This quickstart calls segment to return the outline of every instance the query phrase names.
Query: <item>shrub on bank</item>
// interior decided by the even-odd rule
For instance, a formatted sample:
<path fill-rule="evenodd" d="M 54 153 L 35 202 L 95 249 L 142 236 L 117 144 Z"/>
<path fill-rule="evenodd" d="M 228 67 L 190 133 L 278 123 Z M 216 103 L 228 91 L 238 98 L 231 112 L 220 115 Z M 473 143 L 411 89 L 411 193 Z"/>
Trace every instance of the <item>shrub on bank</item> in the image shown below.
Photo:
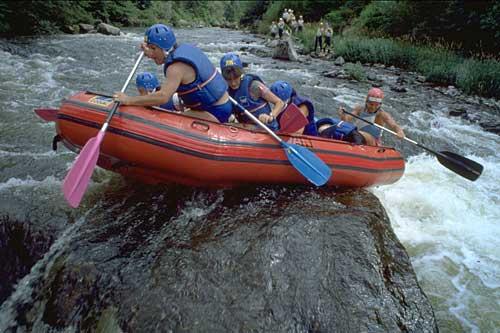
<path fill-rule="evenodd" d="M 335 36 L 333 40 L 333 48 L 336 54 L 343 57 L 346 61 L 353 62 L 359 61 L 363 63 L 380 63 L 389 66 L 391 65 L 418 72 L 426 77 L 428 81 L 444 85 L 454 85 L 469 94 L 477 94 L 482 96 L 500 98 L 500 62 L 493 60 L 480 60 L 472 58 L 468 59 L 462 57 L 449 50 L 437 47 L 425 46 L 414 46 L 409 43 L 385 38 L 371 38 L 350 36 L 346 37 Z M 296 35 L 304 45 L 304 50 L 313 52 L 315 33 L 317 25 L 306 25 L 304 33 Z"/>

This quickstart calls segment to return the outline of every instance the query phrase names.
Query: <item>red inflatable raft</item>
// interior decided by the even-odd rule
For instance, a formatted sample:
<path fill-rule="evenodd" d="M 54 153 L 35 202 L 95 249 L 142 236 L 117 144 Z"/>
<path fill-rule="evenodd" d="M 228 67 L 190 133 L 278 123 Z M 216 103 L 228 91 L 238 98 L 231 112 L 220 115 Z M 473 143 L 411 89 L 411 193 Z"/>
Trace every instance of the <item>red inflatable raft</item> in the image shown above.
<path fill-rule="evenodd" d="M 154 108 L 131 106 L 120 106 L 111 121 L 100 149 L 99 166 L 127 177 L 137 178 L 148 183 L 164 183 L 173 182 L 193 186 L 226 187 L 251 183 L 260 184 L 308 184 L 307 180 L 290 164 L 282 147 L 270 136 L 263 131 L 234 124 L 220 124 Z M 359 187 L 394 183 L 403 175 L 405 163 L 399 152 L 392 148 L 353 145 L 345 142 L 301 135 L 280 135 L 285 141 L 306 147 L 316 154 L 331 168 L 333 173 L 327 185 L 332 186 Z M 78 152 L 88 140 L 97 134 L 112 107 L 112 98 L 89 92 L 82 92 L 64 100 L 57 114 L 56 129 L 59 137 L 69 149 Z"/>

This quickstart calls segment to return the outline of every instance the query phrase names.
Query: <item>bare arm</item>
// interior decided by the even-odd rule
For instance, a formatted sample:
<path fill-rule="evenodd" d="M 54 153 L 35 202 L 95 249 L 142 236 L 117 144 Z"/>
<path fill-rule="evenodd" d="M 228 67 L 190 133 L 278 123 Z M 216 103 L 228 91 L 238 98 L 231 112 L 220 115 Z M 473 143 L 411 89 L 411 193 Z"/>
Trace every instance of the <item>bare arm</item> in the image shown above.
<path fill-rule="evenodd" d="M 277 117 L 282 111 L 284 107 L 284 102 L 269 90 L 265 85 L 258 81 L 254 81 L 251 85 L 250 91 L 254 98 L 258 98 L 261 97 L 268 102 L 274 105 L 271 114 L 273 117 Z"/>
<path fill-rule="evenodd" d="M 344 109 L 342 105 L 339 109 L 339 111 L 340 119 L 347 122 L 353 122 L 353 117 L 343 112 Z M 360 115 L 363 109 L 363 107 L 359 105 L 355 105 L 351 113 L 358 116 Z"/>
<path fill-rule="evenodd" d="M 395 132 L 397 133 L 398 137 L 402 139 L 403 138 L 405 137 L 404 131 L 402 129 L 396 122 L 388 112 L 382 111 L 381 114 L 382 119 L 388 126 L 391 129 Z"/>

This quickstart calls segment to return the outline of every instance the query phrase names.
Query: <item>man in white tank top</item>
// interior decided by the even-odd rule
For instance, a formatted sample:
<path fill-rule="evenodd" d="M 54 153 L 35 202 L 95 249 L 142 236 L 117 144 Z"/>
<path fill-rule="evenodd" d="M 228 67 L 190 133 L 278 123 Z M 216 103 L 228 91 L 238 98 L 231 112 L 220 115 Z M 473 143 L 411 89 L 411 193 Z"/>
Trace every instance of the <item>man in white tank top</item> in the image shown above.
<path fill-rule="evenodd" d="M 366 100 L 365 106 L 357 105 L 354 107 L 352 113 L 366 120 L 377 124 L 384 127 L 387 127 L 397 133 L 398 137 L 402 139 L 405 135 L 403 130 L 396 122 L 389 113 L 381 109 L 382 102 L 384 97 L 384 94 L 382 90 L 378 88 L 371 88 L 368 93 Z M 373 125 L 370 125 L 345 113 L 343 107 L 339 107 L 339 113 L 342 120 L 353 123 L 358 127 L 359 131 L 366 139 L 367 145 L 380 146 L 381 144 L 382 130 Z"/>

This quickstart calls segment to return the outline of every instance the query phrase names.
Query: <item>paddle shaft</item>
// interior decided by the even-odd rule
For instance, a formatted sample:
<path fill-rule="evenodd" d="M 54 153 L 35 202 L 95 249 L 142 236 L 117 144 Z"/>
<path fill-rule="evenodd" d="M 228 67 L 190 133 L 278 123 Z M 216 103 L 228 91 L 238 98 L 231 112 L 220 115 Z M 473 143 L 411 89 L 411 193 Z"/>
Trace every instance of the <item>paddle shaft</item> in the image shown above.
<path fill-rule="evenodd" d="M 458 156 L 455 154 L 455 158 L 433 150 L 417 142 L 406 137 L 403 138 L 403 139 L 437 156 L 439 160 L 439 157 L 443 159 L 451 162 L 460 168 L 476 175 L 475 179 L 480 175 L 482 170 L 482 166 L 473 161 L 469 160 L 462 156 Z M 367 120 L 363 118 L 353 114 L 347 111 L 342 110 L 349 115 L 381 129 L 394 135 L 398 136 L 397 133 L 384 127 L 380 125 Z M 465 177 L 459 170 L 454 169 L 449 166 L 451 165 L 446 165 L 441 161 L 438 161 L 449 169 Z M 470 167 L 471 163 L 477 166 Z M 481 168 L 481 171 L 476 170 L 477 168 Z M 464 163 L 465 160 L 468 163 Z"/>
<path fill-rule="evenodd" d="M 144 55 L 144 51 L 142 51 L 138 57 L 133 68 L 128 77 L 121 90 L 120 90 L 123 94 L 127 88 L 139 65 Z M 118 102 L 114 102 L 114 105 L 105 122 L 101 129 L 101 131 L 106 131 L 106 130 L 111 119 L 118 108 L 118 107 L 120 103 Z"/>

